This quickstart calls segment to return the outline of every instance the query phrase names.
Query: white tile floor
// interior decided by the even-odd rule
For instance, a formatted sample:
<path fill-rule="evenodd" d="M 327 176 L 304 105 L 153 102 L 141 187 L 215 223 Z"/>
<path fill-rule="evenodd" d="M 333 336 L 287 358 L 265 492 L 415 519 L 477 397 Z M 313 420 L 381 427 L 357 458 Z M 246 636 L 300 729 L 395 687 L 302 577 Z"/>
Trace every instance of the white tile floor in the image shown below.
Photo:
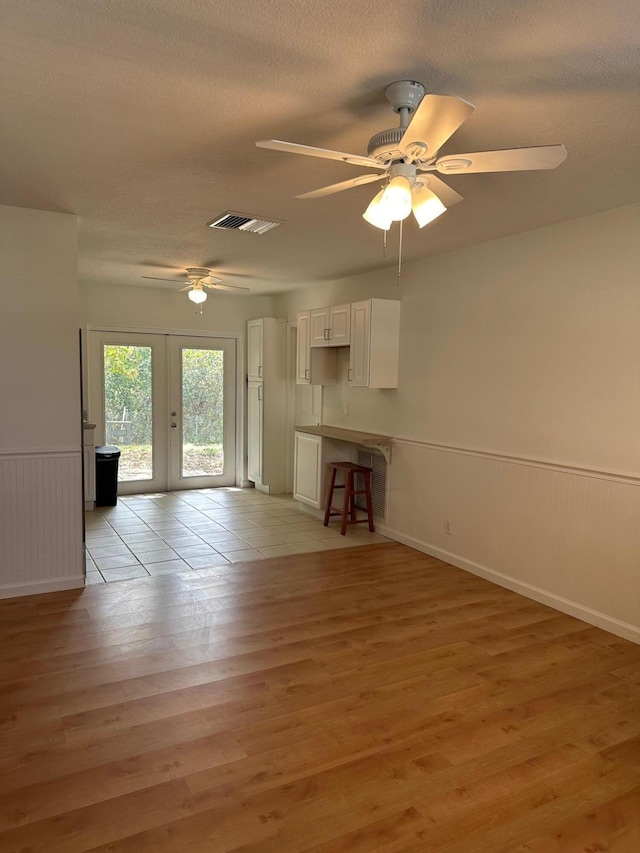
<path fill-rule="evenodd" d="M 120 497 L 116 507 L 102 507 L 86 514 L 87 584 L 100 583 L 218 567 L 241 561 L 389 541 L 379 534 L 369 532 L 366 524 L 349 527 L 345 536 L 339 535 L 338 520 L 333 520 L 327 529 L 314 517 L 302 511 L 290 496 L 267 496 L 253 489 L 225 488 Z"/>

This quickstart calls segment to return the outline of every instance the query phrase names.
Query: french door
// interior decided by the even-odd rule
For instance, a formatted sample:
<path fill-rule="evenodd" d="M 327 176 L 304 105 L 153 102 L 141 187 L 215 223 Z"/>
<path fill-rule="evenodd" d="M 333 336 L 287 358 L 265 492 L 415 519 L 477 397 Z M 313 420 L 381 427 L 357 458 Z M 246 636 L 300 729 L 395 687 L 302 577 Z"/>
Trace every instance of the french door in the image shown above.
<path fill-rule="evenodd" d="M 104 444 L 118 446 L 121 452 L 118 474 L 118 493 L 125 494 L 235 485 L 236 395 L 236 340 L 231 339 L 135 333 L 100 332 L 90 332 L 90 413 L 97 421 L 98 436 Z"/>

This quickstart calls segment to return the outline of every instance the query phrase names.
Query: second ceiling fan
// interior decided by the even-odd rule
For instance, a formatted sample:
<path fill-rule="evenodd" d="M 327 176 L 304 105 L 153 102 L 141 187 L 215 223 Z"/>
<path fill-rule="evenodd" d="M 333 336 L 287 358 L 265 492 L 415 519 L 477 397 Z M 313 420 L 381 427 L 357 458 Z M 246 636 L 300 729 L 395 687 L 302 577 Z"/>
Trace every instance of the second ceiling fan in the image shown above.
<path fill-rule="evenodd" d="M 400 117 L 399 126 L 376 134 L 369 140 L 366 156 L 352 154 L 273 139 L 255 142 L 260 147 L 335 160 L 376 170 L 375 174 L 367 174 L 296 196 L 303 199 L 321 197 L 382 179 L 387 183 L 374 198 L 363 215 L 368 222 L 387 231 L 393 222 L 405 219 L 412 211 L 420 228 L 432 221 L 449 207 L 462 200 L 462 196 L 433 173 L 453 174 L 553 169 L 565 160 L 567 153 L 562 144 L 460 154 L 440 157 L 438 153 L 441 147 L 474 111 L 473 105 L 459 97 L 427 94 L 420 83 L 413 81 L 398 81 L 387 86 L 386 95 L 393 109 Z"/>
<path fill-rule="evenodd" d="M 205 288 L 239 293 L 244 292 L 250 292 L 249 288 L 233 285 L 229 285 L 222 282 L 222 280 L 212 275 L 210 270 L 205 268 L 192 268 L 186 268 L 186 278 L 188 282 L 184 287 L 180 288 L 180 292 L 184 291 L 188 291 L 188 298 L 195 303 L 201 305 L 207 298 L 207 294 Z M 150 280 L 169 281 L 175 283 L 184 284 L 185 280 L 184 275 L 180 279 L 151 276 L 143 276 L 141 277 Z"/>

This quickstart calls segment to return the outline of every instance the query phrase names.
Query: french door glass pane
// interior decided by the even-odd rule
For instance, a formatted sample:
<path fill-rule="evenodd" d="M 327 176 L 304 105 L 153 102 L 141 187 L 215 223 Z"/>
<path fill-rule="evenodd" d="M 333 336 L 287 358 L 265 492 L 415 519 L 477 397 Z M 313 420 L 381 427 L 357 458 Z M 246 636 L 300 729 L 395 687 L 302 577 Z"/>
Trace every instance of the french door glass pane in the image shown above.
<path fill-rule="evenodd" d="M 149 480 L 153 478 L 152 431 L 152 349 L 148 346 L 130 346 L 104 344 L 103 349 L 105 403 L 105 440 L 107 445 L 116 445 L 121 451 L 118 473 L 118 481 L 130 481 Z"/>
<path fill-rule="evenodd" d="M 182 348 L 181 366 L 182 384 L 182 478 L 224 474 L 223 438 L 224 434 L 224 351 L 218 349 Z"/>

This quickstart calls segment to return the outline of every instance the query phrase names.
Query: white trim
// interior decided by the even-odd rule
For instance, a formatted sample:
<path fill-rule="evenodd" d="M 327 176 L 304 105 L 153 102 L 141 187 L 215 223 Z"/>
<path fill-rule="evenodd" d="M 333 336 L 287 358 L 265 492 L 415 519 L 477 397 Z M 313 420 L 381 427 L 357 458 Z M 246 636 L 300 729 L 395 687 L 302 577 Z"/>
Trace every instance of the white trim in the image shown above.
<path fill-rule="evenodd" d="M 640 627 L 619 620 L 574 601 L 557 595 L 538 587 L 516 579 L 477 563 L 470 561 L 425 542 L 403 535 L 381 524 L 376 524 L 376 531 L 400 543 L 499 585 L 515 592 L 596 626 L 616 635 L 640 645 Z"/>
<path fill-rule="evenodd" d="M 13 449 L 4 450 L 0 448 L 0 458 L 4 460 L 17 459 L 35 459 L 43 457 L 50 458 L 64 458 L 70 456 L 78 456 L 82 454 L 82 448 L 80 444 L 75 447 L 51 448 Z"/>
<path fill-rule="evenodd" d="M 497 452 L 422 441 L 398 437 L 394 437 L 393 444 L 424 448 L 461 455 L 482 458 L 530 467 L 540 468 L 595 479 L 599 479 L 632 485 L 640 486 L 640 475 L 606 471 L 586 468 L 527 457 L 515 456 L 503 454 Z"/>
<path fill-rule="evenodd" d="M 87 332 L 104 332 L 142 334 L 169 335 L 192 337 L 206 337 L 229 338 L 240 340 L 244 338 L 245 332 L 234 332 L 226 331 L 222 332 L 187 329 L 136 327 L 98 324 L 87 326 Z"/>
<path fill-rule="evenodd" d="M 33 581 L 20 584 L 0 586 L 0 599 L 12 598 L 75 589 L 82 589 L 85 585 L 85 580 L 84 576 L 70 576 L 52 579 Z"/>

